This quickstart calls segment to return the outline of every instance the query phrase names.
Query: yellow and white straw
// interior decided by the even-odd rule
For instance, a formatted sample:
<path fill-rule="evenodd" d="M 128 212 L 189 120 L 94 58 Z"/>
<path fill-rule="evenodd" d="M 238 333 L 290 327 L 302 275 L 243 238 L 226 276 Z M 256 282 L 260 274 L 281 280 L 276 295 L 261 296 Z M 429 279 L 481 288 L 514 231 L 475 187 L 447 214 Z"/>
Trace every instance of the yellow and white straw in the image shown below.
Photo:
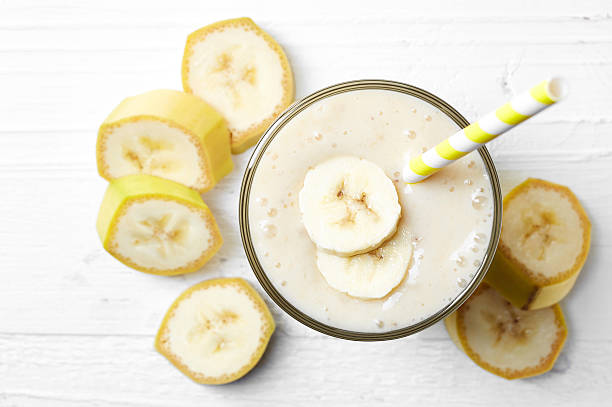
<path fill-rule="evenodd" d="M 493 112 L 486 115 L 481 119 L 471 124 L 422 154 L 411 159 L 404 169 L 403 178 L 406 184 L 411 184 L 420 182 L 439 170 L 473 151 L 563 98 L 567 92 L 566 82 L 560 78 L 552 78 L 543 81 L 529 90 L 517 96 Z"/>

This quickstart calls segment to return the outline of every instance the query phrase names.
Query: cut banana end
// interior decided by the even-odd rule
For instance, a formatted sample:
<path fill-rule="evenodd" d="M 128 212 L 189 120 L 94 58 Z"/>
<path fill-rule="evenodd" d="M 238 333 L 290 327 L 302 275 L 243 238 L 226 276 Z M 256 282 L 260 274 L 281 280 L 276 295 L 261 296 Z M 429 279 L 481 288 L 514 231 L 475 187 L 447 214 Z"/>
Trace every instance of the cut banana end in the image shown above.
<path fill-rule="evenodd" d="M 590 233 L 591 227 L 588 217 L 576 197 L 569 188 L 539 179 L 528 179 L 515 188 L 504 198 L 503 223 L 500 242 L 492 266 L 484 279 L 519 309 L 536 309 L 549 306 L 560 301 L 572 288 L 587 257 L 590 246 Z"/>
<path fill-rule="evenodd" d="M 397 192 L 393 183 L 380 167 L 367 160 L 350 156 L 340 156 L 320 163 L 306 174 L 303 187 L 299 194 L 299 205 L 304 226 L 313 242 L 321 249 L 337 255 L 348 256 L 364 253 L 374 250 L 395 233 L 401 213 Z"/>
<path fill-rule="evenodd" d="M 257 142 L 261 135 L 286 107 L 293 103 L 294 93 L 293 75 L 287 58 L 280 45 L 249 18 L 238 18 L 218 22 L 197 30 L 188 36 L 182 64 L 182 75 L 183 87 L 186 92 L 195 94 L 209 103 L 226 117 L 231 134 L 231 149 L 234 154 L 241 153 Z"/>
<path fill-rule="evenodd" d="M 205 281 L 188 289 L 176 299 L 166 314 L 157 335 L 155 343 L 155 348 L 183 373 L 196 382 L 206 384 L 223 384 L 237 380 L 249 372 L 257 363 L 261 357 L 275 328 L 275 324 L 270 312 L 265 303 L 255 290 L 245 280 L 238 278 L 225 278 Z"/>
<path fill-rule="evenodd" d="M 198 193 L 178 183 L 149 175 L 139 174 L 122 177 L 111 181 L 104 196 L 97 221 L 97 230 L 104 247 L 109 253 L 128 266 L 143 272 L 161 275 L 174 275 L 188 273 L 198 270 L 218 251 L 222 244 L 222 238 L 214 218 Z"/>
<path fill-rule="evenodd" d="M 170 90 L 156 90 L 124 99 L 108 116 L 99 129 L 97 145 L 97 162 L 100 175 L 109 181 L 127 175 L 142 173 L 157 176 L 181 183 L 200 192 L 208 190 L 232 170 L 233 166 L 230 153 L 229 134 L 225 121 L 221 115 L 202 100 L 192 95 L 182 92 Z"/>
<path fill-rule="evenodd" d="M 411 261 L 413 248 L 409 234 L 403 230 L 399 230 L 394 237 L 378 248 L 370 252 L 349 257 L 344 257 L 331 254 L 319 249 L 317 253 L 317 266 L 329 285 L 333 288 L 354 297 L 373 299 L 383 298 L 399 285 L 405 276 Z"/>
<path fill-rule="evenodd" d="M 526 311 L 518 309 L 507 301 L 492 288 L 483 283 L 477 290 L 457 311 L 445 319 L 446 328 L 454 343 L 478 365 L 487 371 L 507 379 L 517 379 L 543 374 L 552 368 L 564 344 L 567 334 L 567 329 L 562 310 L 558 304 L 537 310 Z"/>

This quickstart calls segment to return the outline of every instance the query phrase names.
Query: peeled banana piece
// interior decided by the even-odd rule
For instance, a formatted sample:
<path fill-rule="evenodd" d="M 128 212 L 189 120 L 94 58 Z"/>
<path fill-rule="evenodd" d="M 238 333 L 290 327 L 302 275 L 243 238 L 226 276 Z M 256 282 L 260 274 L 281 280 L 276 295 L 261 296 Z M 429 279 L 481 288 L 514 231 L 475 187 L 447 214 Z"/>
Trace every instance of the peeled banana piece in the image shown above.
<path fill-rule="evenodd" d="M 336 255 L 351 256 L 374 250 L 395 233 L 401 213 L 397 192 L 393 183 L 379 166 L 367 160 L 351 156 L 339 156 L 320 163 L 306 174 L 303 186 L 299 194 L 299 207 L 302 214 L 302 221 L 311 239 L 320 249 Z"/>
<path fill-rule="evenodd" d="M 178 297 L 167 312 L 159 329 L 155 342 L 156 349 L 183 373 L 196 382 L 206 384 L 223 384 L 237 380 L 249 372 L 257 363 L 261 357 L 275 328 L 275 324 L 271 314 L 265 303 L 259 295 L 247 282 L 240 278 L 224 278 L 205 281 L 191 287 Z"/>
<path fill-rule="evenodd" d="M 455 312 L 445 319 L 445 326 L 454 343 L 478 365 L 488 371 L 506 379 L 517 379 L 543 374 L 552 368 L 564 344 L 567 334 L 567 329 L 561 307 L 557 304 L 536 310 L 527 311 L 516 308 L 488 285 L 482 284 L 470 298 Z"/>
<path fill-rule="evenodd" d="M 171 90 L 157 90 L 124 99 L 104 121 L 99 130 L 97 144 L 97 156 L 98 170 L 101 176 L 109 181 L 123 176 L 142 173 L 165 178 L 185 185 L 200 192 L 208 191 L 233 168 L 229 143 L 229 133 L 224 119 L 217 111 L 200 99 L 187 93 Z"/>
<path fill-rule="evenodd" d="M 222 244 L 222 238 L 214 218 L 198 193 L 176 182 L 144 174 L 135 174 L 115 179 L 110 182 L 102 202 L 97 221 L 97 231 L 105 249 L 112 255 L 127 266 L 143 272 L 161 275 L 176 275 L 197 271 L 218 251 Z"/>
<path fill-rule="evenodd" d="M 317 250 L 317 266 L 329 285 L 333 288 L 354 297 L 373 299 L 383 298 L 399 285 L 405 276 L 411 261 L 413 249 L 410 236 L 406 231 L 400 230 L 390 239 L 373 251 L 348 257 L 334 255 L 322 250 Z"/>
<path fill-rule="evenodd" d="M 289 62 L 280 45 L 249 18 L 239 18 L 217 22 L 199 29 L 188 36 L 182 63 L 182 82 L 185 91 L 200 97 L 219 111 L 227 120 L 231 136 L 231 149 L 234 154 L 241 153 L 257 142 L 261 135 L 286 107 L 293 103 L 294 93 L 293 76 Z"/>
<path fill-rule="evenodd" d="M 589 251 L 591 225 L 586 213 L 576 197 L 569 188 L 543 180 L 530 178 L 516 187 L 503 199 L 503 223 L 499 245 L 492 265 L 485 280 L 516 307 L 524 309 L 536 309 L 546 307 L 559 302 L 572 288 L 586 260 Z"/>

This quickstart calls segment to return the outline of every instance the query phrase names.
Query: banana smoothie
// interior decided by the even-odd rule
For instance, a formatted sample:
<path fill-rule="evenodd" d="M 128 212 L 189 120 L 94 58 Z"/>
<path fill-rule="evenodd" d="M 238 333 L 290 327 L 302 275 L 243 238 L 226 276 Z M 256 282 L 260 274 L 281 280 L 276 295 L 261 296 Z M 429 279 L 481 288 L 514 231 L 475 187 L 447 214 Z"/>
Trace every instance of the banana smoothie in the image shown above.
<path fill-rule="evenodd" d="M 248 204 L 251 239 L 258 258 L 269 279 L 284 298 L 305 314 L 327 325 L 356 332 L 385 332 L 410 326 L 436 313 L 461 293 L 479 268 L 490 240 L 493 217 L 493 202 L 490 183 L 483 162 L 476 151 L 418 184 L 406 185 L 402 180 L 402 171 L 410 157 L 419 154 L 456 132 L 459 127 L 441 111 L 420 99 L 396 91 L 371 89 L 350 91 L 327 97 L 310 105 L 286 123 L 267 147 L 254 175 Z"/>

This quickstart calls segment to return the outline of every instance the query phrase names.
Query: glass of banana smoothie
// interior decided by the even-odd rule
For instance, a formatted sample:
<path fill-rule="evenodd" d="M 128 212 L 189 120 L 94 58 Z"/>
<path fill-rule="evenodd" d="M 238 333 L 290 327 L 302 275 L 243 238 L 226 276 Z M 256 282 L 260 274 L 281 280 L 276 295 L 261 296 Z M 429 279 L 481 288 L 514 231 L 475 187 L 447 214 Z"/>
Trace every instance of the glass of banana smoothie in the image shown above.
<path fill-rule="evenodd" d="M 248 163 L 241 188 L 239 213 L 242 241 L 251 266 L 264 289 L 283 310 L 302 323 L 325 334 L 352 340 L 387 340 L 409 335 L 430 326 L 452 312 L 467 299 L 483 278 L 493 258 L 501 227 L 501 195 L 496 170 L 484 146 L 418 184 L 404 184 L 401 173 L 410 158 L 437 144 L 468 123 L 456 110 L 436 96 L 413 86 L 391 81 L 365 80 L 344 83 L 321 90 L 292 105 L 264 134 Z"/>

